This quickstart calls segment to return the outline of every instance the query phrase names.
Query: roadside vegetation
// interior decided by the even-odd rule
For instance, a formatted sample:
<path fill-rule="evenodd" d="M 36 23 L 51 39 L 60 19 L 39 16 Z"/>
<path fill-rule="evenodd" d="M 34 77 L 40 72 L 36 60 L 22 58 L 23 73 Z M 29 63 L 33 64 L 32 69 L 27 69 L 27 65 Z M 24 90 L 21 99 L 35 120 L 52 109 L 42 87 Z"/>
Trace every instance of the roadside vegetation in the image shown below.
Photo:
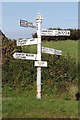
<path fill-rule="evenodd" d="M 2 107 L 3 105 L 3 110 L 2 115 L 3 113 L 3 118 L 13 118 L 11 117 L 18 118 L 68 118 L 77 118 L 78 116 L 78 101 L 76 101 L 76 99 L 75 95 L 78 91 L 78 69 L 79 65 L 78 60 L 78 40 L 71 40 L 47 41 L 42 41 L 42 46 L 47 47 L 53 48 L 57 49 L 62 50 L 62 56 L 51 55 L 42 53 L 42 60 L 47 61 L 48 63 L 48 67 L 46 68 L 42 68 L 42 99 L 37 101 L 36 96 L 36 81 L 37 71 L 35 66 L 34 65 L 34 61 L 26 60 L 18 60 L 13 58 L 13 53 L 15 52 L 19 52 L 36 53 L 36 45 L 31 46 L 17 47 L 16 44 L 16 40 L 8 40 L 8 38 L 3 37 L 2 40 L 2 55 L 3 53 L 2 60 L 2 88 L 3 102 Z"/>

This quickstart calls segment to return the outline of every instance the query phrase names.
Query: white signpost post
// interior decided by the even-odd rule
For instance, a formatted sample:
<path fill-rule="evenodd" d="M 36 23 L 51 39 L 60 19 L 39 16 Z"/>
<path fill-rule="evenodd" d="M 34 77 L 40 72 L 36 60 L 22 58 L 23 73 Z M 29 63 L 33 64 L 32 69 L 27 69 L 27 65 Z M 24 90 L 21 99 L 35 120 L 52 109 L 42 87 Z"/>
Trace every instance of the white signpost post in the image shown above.
<path fill-rule="evenodd" d="M 41 25 L 43 18 L 41 14 L 39 13 L 37 17 L 36 18 L 36 26 L 34 23 L 23 20 L 20 20 L 20 26 L 25 27 L 29 27 L 38 29 L 37 30 L 37 38 L 25 39 L 17 40 L 17 46 L 32 45 L 37 44 L 37 54 L 23 53 L 19 53 L 17 52 L 13 54 L 13 57 L 16 59 L 32 60 L 36 60 L 35 63 L 35 67 L 37 67 L 37 99 L 41 99 L 41 67 L 47 67 L 47 61 L 41 61 L 41 52 L 51 54 L 61 55 L 62 53 L 62 51 L 60 50 L 58 50 L 50 48 L 45 47 L 41 47 L 41 36 L 70 36 L 70 31 L 68 30 L 41 30 Z"/>
<path fill-rule="evenodd" d="M 41 61 L 41 24 L 43 19 L 42 15 L 38 14 L 38 16 L 36 17 L 37 31 L 37 36 L 38 40 L 37 49 L 38 61 Z M 37 99 L 41 99 L 41 66 L 38 66 L 37 69 Z"/>

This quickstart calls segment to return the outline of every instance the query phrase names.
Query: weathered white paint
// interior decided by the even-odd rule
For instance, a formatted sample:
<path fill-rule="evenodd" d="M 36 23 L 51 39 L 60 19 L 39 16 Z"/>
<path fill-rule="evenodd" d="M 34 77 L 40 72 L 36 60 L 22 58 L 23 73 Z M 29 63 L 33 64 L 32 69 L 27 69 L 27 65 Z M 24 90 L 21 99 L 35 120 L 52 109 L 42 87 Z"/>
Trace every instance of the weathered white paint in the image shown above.
<path fill-rule="evenodd" d="M 36 27 L 36 26 L 33 22 L 29 22 L 24 20 L 20 20 L 20 26 L 25 27 L 37 28 Z"/>
<path fill-rule="evenodd" d="M 35 66 L 38 67 L 47 67 L 47 61 L 35 61 Z"/>
<path fill-rule="evenodd" d="M 41 36 L 70 36 L 70 31 L 68 30 L 48 30 L 46 29 L 41 31 Z"/>
<path fill-rule="evenodd" d="M 38 40 L 37 49 L 38 61 L 41 61 L 41 25 L 43 18 L 41 14 L 37 14 L 39 15 L 36 17 L 37 30 L 37 34 Z M 37 67 L 37 99 L 41 99 L 41 67 L 39 67 L 41 66 Z"/>
<path fill-rule="evenodd" d="M 32 60 L 37 60 L 37 54 L 33 54 L 25 53 L 21 53 L 15 52 L 13 55 L 14 58 L 17 59 Z"/>
<path fill-rule="evenodd" d="M 29 39 L 23 39 L 17 40 L 17 46 L 20 46 L 31 45 L 37 44 L 37 38 L 33 38 Z"/>
<path fill-rule="evenodd" d="M 50 48 L 44 47 L 42 47 L 42 52 L 45 53 L 51 54 L 62 55 L 62 51 L 60 50 Z"/>

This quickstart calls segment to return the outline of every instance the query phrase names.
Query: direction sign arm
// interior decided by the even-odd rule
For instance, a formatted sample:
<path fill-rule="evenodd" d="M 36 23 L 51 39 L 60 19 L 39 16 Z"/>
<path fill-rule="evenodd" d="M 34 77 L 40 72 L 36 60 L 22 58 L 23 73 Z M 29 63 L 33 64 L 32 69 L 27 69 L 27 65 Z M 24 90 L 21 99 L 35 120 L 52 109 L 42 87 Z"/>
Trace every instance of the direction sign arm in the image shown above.
<path fill-rule="evenodd" d="M 22 20 L 20 18 L 20 26 L 24 27 L 28 27 L 28 21 Z"/>
<path fill-rule="evenodd" d="M 35 24 L 33 22 L 29 22 L 24 20 L 20 20 L 20 26 L 25 27 L 27 27 L 36 28 Z"/>

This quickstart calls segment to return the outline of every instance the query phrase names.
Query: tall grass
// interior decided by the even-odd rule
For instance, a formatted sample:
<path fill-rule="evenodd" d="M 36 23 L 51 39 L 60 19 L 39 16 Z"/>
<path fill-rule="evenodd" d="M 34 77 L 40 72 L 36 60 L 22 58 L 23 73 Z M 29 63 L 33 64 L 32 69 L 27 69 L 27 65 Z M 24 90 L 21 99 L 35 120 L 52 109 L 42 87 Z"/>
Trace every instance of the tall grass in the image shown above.
<path fill-rule="evenodd" d="M 8 93 L 8 96 L 4 97 L 3 98 L 3 108 L 2 110 L 3 118 L 77 118 L 78 116 L 78 101 L 72 100 L 70 100 L 58 99 L 52 96 L 51 97 L 49 96 L 43 96 L 41 100 L 37 100 L 35 95 L 33 91 L 25 91 L 27 90 L 23 91 L 21 90 L 19 91 L 13 91 L 11 97 Z M 7 88 L 5 89 L 8 90 Z M 8 92 L 10 91 L 6 91 Z"/>

